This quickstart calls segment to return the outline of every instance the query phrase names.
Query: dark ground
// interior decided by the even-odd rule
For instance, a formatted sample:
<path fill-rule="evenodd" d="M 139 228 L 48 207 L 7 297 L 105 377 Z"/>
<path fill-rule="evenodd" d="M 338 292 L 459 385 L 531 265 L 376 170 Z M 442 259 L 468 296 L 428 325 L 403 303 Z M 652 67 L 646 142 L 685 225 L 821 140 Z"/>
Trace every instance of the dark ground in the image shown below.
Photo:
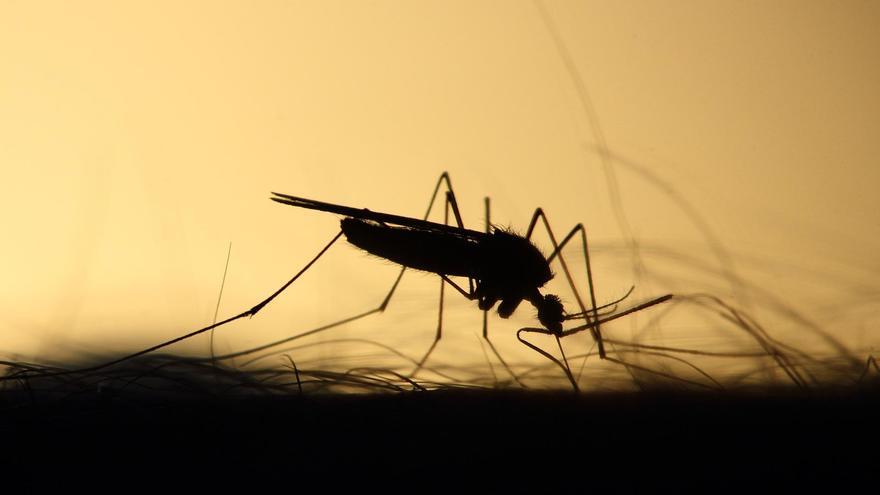
<path fill-rule="evenodd" d="M 789 492 L 820 489 L 873 494 L 880 484 L 878 464 L 880 393 L 875 389 L 799 393 L 775 389 L 747 395 L 666 393 L 574 394 L 564 392 L 442 391 L 373 395 L 320 395 L 300 397 L 255 397 L 189 400 L 140 397 L 135 401 L 107 394 L 57 401 L 27 403 L 18 393 L 0 397 L 0 453 L 4 479 L 39 492 L 78 485 L 101 491 L 182 483 L 193 488 L 226 488 L 253 484 L 289 490 L 385 487 L 394 491 L 511 491 L 644 492 Z"/>

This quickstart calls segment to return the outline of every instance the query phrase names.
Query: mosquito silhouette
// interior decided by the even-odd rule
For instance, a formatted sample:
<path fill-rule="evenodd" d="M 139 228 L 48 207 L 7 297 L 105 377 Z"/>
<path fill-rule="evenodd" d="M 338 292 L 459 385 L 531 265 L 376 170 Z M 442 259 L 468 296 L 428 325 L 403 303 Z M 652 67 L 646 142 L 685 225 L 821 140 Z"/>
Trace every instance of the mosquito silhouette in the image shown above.
<path fill-rule="evenodd" d="M 525 236 L 491 225 L 489 199 L 485 198 L 486 216 L 485 232 L 465 228 L 449 175 L 445 171 L 436 182 L 425 216 L 420 219 L 329 203 L 273 192 L 272 200 L 282 204 L 343 215 L 340 231 L 325 250 L 343 235 L 353 245 L 369 253 L 401 265 L 400 273 L 377 311 L 384 311 L 407 268 L 434 273 L 441 279 L 438 322 L 434 341 L 417 365 L 415 373 L 426 361 L 442 337 L 444 290 L 447 283 L 467 299 L 477 301 L 478 308 L 483 311 L 483 336 L 505 368 L 510 369 L 489 339 L 486 313 L 497 304 L 497 313 L 502 318 L 509 318 L 523 301 L 528 301 L 537 311 L 537 318 L 543 328 L 524 328 L 517 334 L 520 341 L 559 364 L 566 372 L 573 385 L 577 387 L 568 367 L 522 337 L 523 332 L 544 333 L 557 338 L 590 329 L 596 342 L 600 358 L 607 358 L 600 330 L 600 311 L 617 304 L 629 295 L 632 289 L 619 300 L 597 307 L 592 282 L 586 233 L 582 224 L 576 225 L 562 241 L 558 243 L 542 208 L 535 209 Z M 586 309 L 561 250 L 579 233 L 581 237 L 592 309 Z M 581 311 L 570 313 L 566 311 L 559 297 L 553 294 L 541 294 L 541 288 L 554 277 L 550 265 L 554 259 L 558 259 Z M 546 258 L 530 240 L 540 219 L 553 245 L 553 252 Z M 428 221 L 440 190 L 445 185 L 444 224 Z M 669 299 L 668 294 L 613 317 L 615 318 Z M 565 321 L 585 319 L 585 324 L 566 330 L 562 327 Z M 467 277 L 467 290 L 450 278 Z M 449 225 L 450 210 L 456 225 Z"/>
<path fill-rule="evenodd" d="M 248 310 L 187 334 L 115 360 L 87 368 L 39 373 L 27 370 L 0 377 L 0 381 L 17 380 L 33 375 L 54 376 L 94 372 L 138 357 L 246 317 L 254 316 L 304 274 L 344 235 L 350 243 L 372 254 L 402 265 L 397 277 L 378 307 L 284 339 L 224 356 L 228 358 L 254 353 L 361 319 L 386 309 L 407 268 L 434 273 L 440 277 L 439 317 L 434 341 L 410 375 L 416 375 L 441 340 L 445 285 L 450 285 L 469 300 L 475 300 L 483 313 L 483 337 L 498 359 L 516 381 L 520 382 L 488 338 L 488 311 L 498 304 L 497 311 L 502 318 L 509 318 L 525 299 L 537 309 L 537 317 L 542 326 L 521 328 L 516 334 L 519 341 L 552 361 L 563 370 L 576 391 L 578 386 L 565 357 L 560 338 L 589 330 L 595 340 L 600 358 L 621 362 L 606 356 L 600 328 L 602 324 L 666 301 L 673 296 L 668 294 L 618 312 L 616 306 L 631 294 L 633 287 L 622 298 L 597 307 L 591 272 L 586 231 L 582 224 L 577 224 L 559 243 L 542 208 L 535 209 L 525 236 L 491 225 L 489 198 L 485 199 L 485 232 L 465 229 L 448 172 L 443 172 L 435 185 L 426 213 L 421 219 L 377 212 L 276 193 L 270 199 L 282 204 L 343 215 L 340 231 L 301 269 L 275 292 Z M 587 309 L 562 253 L 563 248 L 579 233 L 591 306 Z M 577 302 L 579 311 L 568 313 L 557 295 L 541 293 L 541 288 L 554 276 L 549 265 L 557 259 Z M 562 361 L 524 338 L 527 332 L 554 336 L 562 356 Z M 546 258 L 530 240 L 540 219 L 553 246 L 553 252 Z M 440 190 L 445 185 L 444 224 L 428 221 Z M 449 277 L 467 277 L 467 291 Z M 584 320 L 581 324 L 565 329 L 563 323 L 574 320 Z M 450 210 L 456 225 L 449 225 Z"/>

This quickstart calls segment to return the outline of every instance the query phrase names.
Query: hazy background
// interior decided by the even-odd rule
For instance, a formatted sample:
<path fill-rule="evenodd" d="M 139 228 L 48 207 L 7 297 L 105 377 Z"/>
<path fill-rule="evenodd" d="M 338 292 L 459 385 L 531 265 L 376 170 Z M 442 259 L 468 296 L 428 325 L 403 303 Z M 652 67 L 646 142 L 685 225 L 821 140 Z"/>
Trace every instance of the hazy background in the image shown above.
<path fill-rule="evenodd" d="M 230 241 L 233 248 L 219 317 L 240 313 L 268 295 L 310 259 L 338 230 L 337 216 L 282 206 L 267 200 L 270 190 L 416 217 L 423 213 L 436 177 L 449 170 L 468 226 L 483 228 L 482 197 L 493 197 L 493 221 L 524 230 L 535 207 L 544 206 L 560 235 L 583 221 L 594 243 L 594 274 L 600 302 L 616 299 L 635 283 L 633 302 L 669 292 L 714 294 L 754 315 L 769 333 L 822 359 L 842 352 L 813 332 L 820 328 L 861 361 L 880 346 L 880 258 L 880 166 L 880 71 L 880 6 L 874 2 L 654 2 L 544 2 L 577 72 L 570 73 L 536 4 L 528 1 L 400 2 L 90 2 L 0 1 L 0 226 L 0 349 L 6 358 L 47 361 L 95 353 L 129 352 L 211 323 Z M 216 348 L 224 352 L 269 342 L 376 306 L 397 274 L 394 268 L 340 243 L 302 279 L 256 317 L 217 331 Z M 291 353 L 319 368 L 344 357 L 360 366 L 381 364 L 390 353 L 365 343 L 326 343 L 332 338 L 370 338 L 416 357 L 432 340 L 436 318 L 437 277 L 407 275 L 387 313 L 307 340 L 324 344 Z M 708 311 L 683 303 L 641 314 L 606 331 L 617 339 L 716 351 L 753 350 L 755 346 Z M 488 372 L 479 342 L 480 314 L 451 291 L 447 333 L 435 362 L 467 363 Z M 526 304 L 511 321 L 489 320 L 505 357 L 540 364 L 545 362 L 513 339 L 515 329 L 535 322 Z M 207 354 L 206 335 L 169 349 L 173 352 Z M 582 105 L 575 78 L 579 76 L 592 104 Z M 559 276 L 550 287 L 572 303 Z M 703 363 L 719 375 L 731 364 Z M 617 368 L 591 360 L 599 374 Z"/>

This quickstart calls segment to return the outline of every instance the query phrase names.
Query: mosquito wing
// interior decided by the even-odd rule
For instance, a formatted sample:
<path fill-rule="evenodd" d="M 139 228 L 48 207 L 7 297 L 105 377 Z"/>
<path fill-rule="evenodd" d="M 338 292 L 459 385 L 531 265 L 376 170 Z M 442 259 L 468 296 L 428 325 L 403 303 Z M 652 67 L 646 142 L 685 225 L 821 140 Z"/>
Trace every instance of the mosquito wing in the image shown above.
<path fill-rule="evenodd" d="M 344 215 L 348 217 L 370 220 L 386 224 L 397 225 L 419 230 L 437 232 L 479 240 L 483 239 L 488 235 L 481 232 L 404 216 L 377 212 L 364 208 L 357 208 L 329 203 L 273 192 L 270 199 L 282 204 Z"/>

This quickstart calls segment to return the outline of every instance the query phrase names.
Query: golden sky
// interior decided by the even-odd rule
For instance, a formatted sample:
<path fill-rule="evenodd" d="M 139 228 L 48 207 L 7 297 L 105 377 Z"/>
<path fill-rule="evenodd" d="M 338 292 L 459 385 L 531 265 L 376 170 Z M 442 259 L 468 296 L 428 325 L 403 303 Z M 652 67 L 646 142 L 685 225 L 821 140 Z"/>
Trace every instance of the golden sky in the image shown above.
<path fill-rule="evenodd" d="M 157 343 L 211 322 L 230 241 L 232 252 L 220 314 L 237 314 L 273 291 L 313 256 L 338 229 L 337 216 L 281 206 L 266 199 L 274 191 L 411 216 L 421 216 L 439 172 L 450 171 L 467 224 L 481 228 L 483 195 L 493 197 L 493 220 L 524 230 L 535 207 L 543 206 L 561 232 L 581 221 L 590 229 L 599 301 L 617 298 L 636 283 L 636 300 L 671 292 L 712 292 L 753 310 L 766 326 L 819 353 L 825 349 L 799 334 L 802 324 L 783 316 L 788 309 L 831 332 L 859 356 L 878 351 L 880 213 L 880 91 L 880 6 L 875 2 L 546 1 L 545 6 L 590 98 L 598 127 L 581 104 L 574 75 L 568 70 L 535 3 L 528 1 L 315 1 L 62 2 L 0 0 L 0 209 L 5 240 L 0 245 L 0 349 L 8 356 L 45 360 L 71 352 L 123 352 Z M 393 268 L 341 244 L 265 312 L 218 334 L 218 346 L 227 350 L 269 341 L 378 305 L 396 273 Z M 434 333 L 437 279 L 415 274 L 391 307 L 357 334 L 425 348 Z M 450 338 L 478 350 L 479 313 L 452 308 Z M 516 323 L 493 319 L 493 329 L 511 350 Z M 676 336 L 711 347 L 698 325 L 682 325 Z M 615 214 L 609 173 L 616 180 L 624 217 Z M 205 353 L 206 339 L 196 339 L 175 349 Z M 637 269 L 628 238 L 639 242 L 642 267 Z M 532 324 L 530 309 L 521 310 L 520 324 Z M 343 328 L 327 339 L 356 331 Z M 745 282 L 731 285 L 730 273 Z"/>

